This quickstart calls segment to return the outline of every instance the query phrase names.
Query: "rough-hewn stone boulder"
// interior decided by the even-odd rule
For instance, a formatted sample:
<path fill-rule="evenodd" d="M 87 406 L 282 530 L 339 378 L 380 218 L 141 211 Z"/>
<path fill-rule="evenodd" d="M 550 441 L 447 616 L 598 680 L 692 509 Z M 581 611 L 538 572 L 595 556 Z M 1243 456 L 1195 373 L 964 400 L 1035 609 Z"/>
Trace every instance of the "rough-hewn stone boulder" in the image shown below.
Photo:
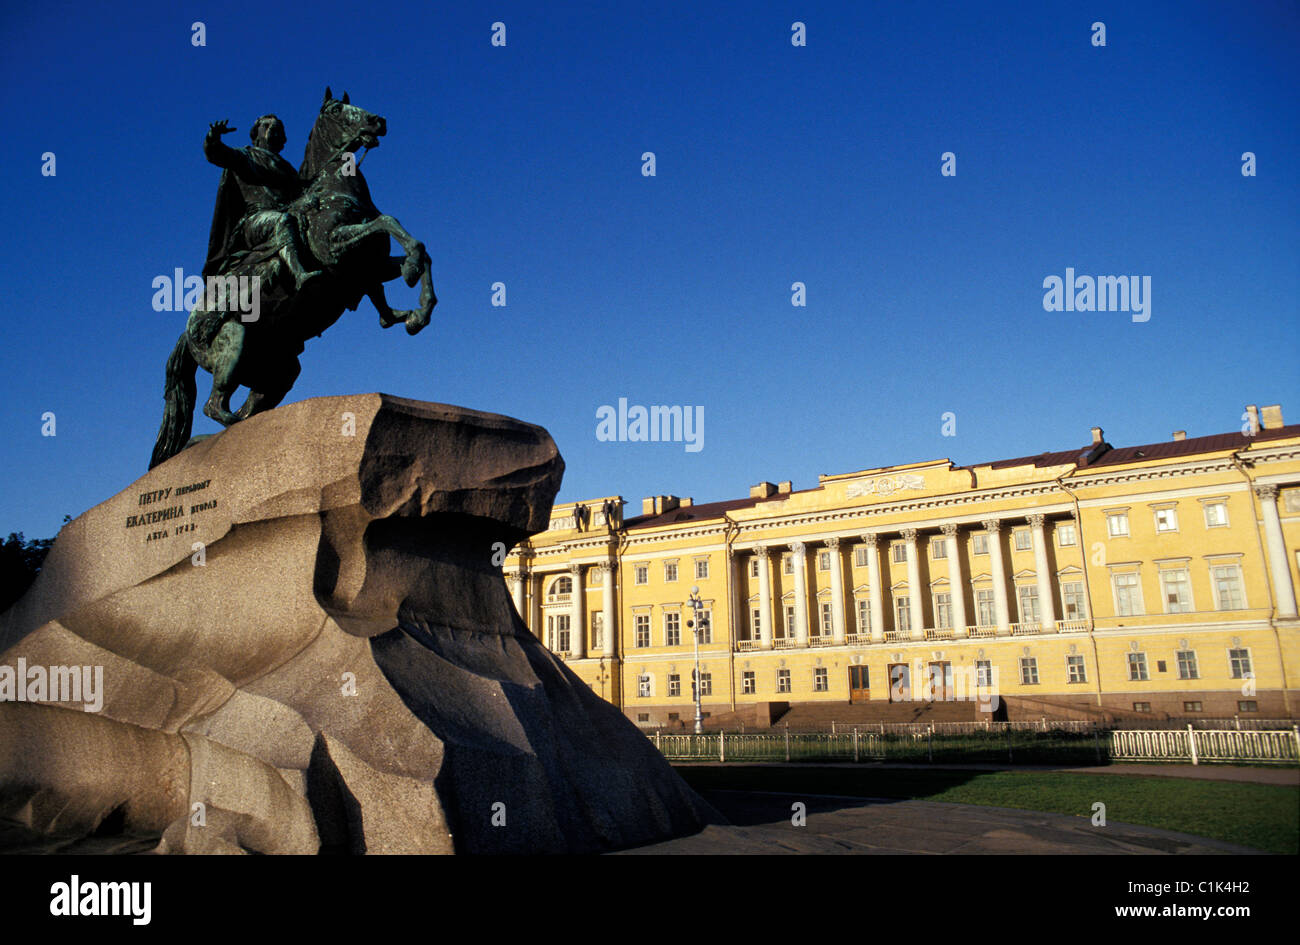
<path fill-rule="evenodd" d="M 693 832 L 718 816 L 691 792 L 629 721 L 593 693 L 531 635 L 514 611 L 493 551 L 545 528 L 564 464 L 546 431 L 502 416 L 374 394 L 309 400 L 260 414 L 182 452 L 63 528 L 34 587 L 0 619 L 0 791 L 0 849 L 155 850 L 190 852 L 557 852 L 620 849 Z"/>

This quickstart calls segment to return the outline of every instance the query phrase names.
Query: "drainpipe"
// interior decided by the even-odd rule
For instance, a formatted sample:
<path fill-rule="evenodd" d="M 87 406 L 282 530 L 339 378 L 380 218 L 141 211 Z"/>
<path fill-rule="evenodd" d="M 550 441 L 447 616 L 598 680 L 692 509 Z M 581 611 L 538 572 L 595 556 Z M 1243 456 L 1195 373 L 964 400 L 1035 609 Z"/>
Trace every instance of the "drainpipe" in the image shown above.
<path fill-rule="evenodd" d="M 620 527 L 615 532 L 614 569 L 609 578 L 615 582 L 615 608 L 618 615 L 617 619 L 609 621 L 608 631 L 612 633 L 616 624 L 619 632 L 614 636 L 614 655 L 610 667 L 612 688 L 617 697 L 614 704 L 620 711 L 624 711 L 623 668 L 625 661 L 625 650 L 622 642 L 625 624 L 622 618 L 623 605 L 625 598 L 622 565 L 622 560 L 628 541 L 626 529 L 622 527 L 620 518 Z"/>
<path fill-rule="evenodd" d="M 735 657 L 738 635 L 737 621 L 738 617 L 735 597 L 736 593 L 733 583 L 732 545 L 740 529 L 739 525 L 724 512 L 723 517 L 725 523 L 724 538 L 724 565 L 726 573 L 726 597 L 728 616 L 728 667 L 730 710 L 734 713 L 737 708 L 735 676 Z"/>
<path fill-rule="evenodd" d="M 1071 475 L 1075 470 L 1071 470 L 1056 478 L 1056 485 L 1070 497 L 1073 503 L 1085 585 L 1085 597 L 1088 609 L 1087 620 L 1090 625 L 1088 636 L 1091 643 L 1096 673 L 1096 697 L 1098 709 L 1105 713 L 1102 696 L 1102 673 L 1100 665 L 1099 653 L 1095 636 L 1094 608 L 1088 566 L 1089 562 L 1088 547 L 1084 537 L 1083 524 L 1078 496 L 1064 482 L 1065 477 Z"/>
<path fill-rule="evenodd" d="M 1289 717 L 1292 713 L 1288 691 L 1289 687 L 1286 672 L 1286 667 L 1277 622 L 1277 611 L 1269 564 L 1260 533 L 1261 516 L 1253 486 L 1253 481 L 1241 460 L 1238 452 L 1234 451 L 1229 458 L 1246 481 L 1256 525 L 1254 530 L 1268 593 L 1270 626 L 1274 633 L 1276 647 L 1282 679 L 1282 693 L 1284 708 Z"/>

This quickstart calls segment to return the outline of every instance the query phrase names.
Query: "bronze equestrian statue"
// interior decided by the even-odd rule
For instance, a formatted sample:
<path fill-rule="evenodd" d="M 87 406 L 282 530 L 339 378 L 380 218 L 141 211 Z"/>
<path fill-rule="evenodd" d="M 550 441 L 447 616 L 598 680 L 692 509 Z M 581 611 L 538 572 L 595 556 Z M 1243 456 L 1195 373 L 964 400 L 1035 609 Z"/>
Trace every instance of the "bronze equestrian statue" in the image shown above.
<path fill-rule="evenodd" d="M 361 148 L 375 148 L 386 133 L 385 119 L 350 104 L 347 94 L 335 100 L 328 87 L 298 172 L 278 154 L 285 141 L 283 124 L 271 114 L 255 121 L 250 148 L 230 149 L 220 138 L 231 130 L 224 121 L 212 123 L 204 143 L 204 155 L 223 170 L 203 275 L 209 291 L 192 313 L 167 362 L 164 416 L 150 463 L 151 469 L 189 445 L 196 394 L 196 368 L 201 366 L 212 374 L 212 388 L 203 413 L 226 426 L 279 405 L 297 378 L 305 340 L 319 335 L 368 296 L 386 328 L 402 321 L 413 336 L 428 324 L 436 302 L 426 249 L 393 218 L 375 208 L 355 154 Z M 393 312 L 385 299 L 383 283 L 400 277 L 411 287 L 420 284 L 419 309 Z M 255 321 L 229 302 L 237 295 L 230 287 L 243 284 L 259 294 Z M 240 386 L 248 388 L 248 396 L 237 412 L 230 409 L 231 398 Z M 390 236 L 404 249 L 404 255 L 389 256 Z"/>

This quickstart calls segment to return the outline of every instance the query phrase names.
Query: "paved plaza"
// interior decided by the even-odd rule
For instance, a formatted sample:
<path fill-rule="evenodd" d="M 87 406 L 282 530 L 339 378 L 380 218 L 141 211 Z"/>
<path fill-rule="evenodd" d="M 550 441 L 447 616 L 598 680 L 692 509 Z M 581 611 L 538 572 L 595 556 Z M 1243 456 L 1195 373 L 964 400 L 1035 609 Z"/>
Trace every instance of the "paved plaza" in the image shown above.
<path fill-rule="evenodd" d="M 1095 828 L 1087 817 L 992 807 L 911 800 L 869 799 L 802 794 L 715 790 L 701 793 L 734 824 L 727 827 L 710 826 L 696 835 L 623 852 L 668 855 L 817 854 L 1254 854 L 1260 851 L 1166 830 L 1113 822 Z M 793 826 L 792 811 L 796 801 L 806 805 L 806 825 Z"/>

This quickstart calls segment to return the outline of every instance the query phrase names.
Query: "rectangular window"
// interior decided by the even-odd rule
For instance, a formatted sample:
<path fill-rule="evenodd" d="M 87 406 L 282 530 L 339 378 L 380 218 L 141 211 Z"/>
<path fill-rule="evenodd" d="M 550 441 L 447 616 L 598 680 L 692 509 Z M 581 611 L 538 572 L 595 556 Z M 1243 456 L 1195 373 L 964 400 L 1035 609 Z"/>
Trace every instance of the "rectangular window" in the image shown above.
<path fill-rule="evenodd" d="M 667 695 L 670 697 L 677 697 L 681 695 L 681 683 L 680 674 L 673 673 L 668 675 L 668 690 Z"/>
<path fill-rule="evenodd" d="M 1157 533 L 1175 532 L 1178 530 L 1176 509 L 1171 508 L 1159 509 L 1155 511 L 1155 523 Z"/>
<path fill-rule="evenodd" d="M 1031 550 L 1032 546 L 1031 532 L 1027 529 L 1018 529 L 1013 532 L 1014 546 L 1015 550 L 1020 551 L 1026 551 Z"/>
<path fill-rule="evenodd" d="M 1149 679 L 1147 662 L 1145 653 L 1134 653 L 1132 652 L 1128 654 L 1129 677 L 1130 681 L 1146 681 Z"/>
<path fill-rule="evenodd" d="M 699 621 L 699 643 L 704 644 L 712 643 L 712 622 L 710 609 L 701 609 Z"/>
<path fill-rule="evenodd" d="M 868 546 L 860 546 L 855 549 L 854 556 L 854 567 L 868 567 Z"/>
<path fill-rule="evenodd" d="M 937 559 L 943 559 L 947 557 L 947 539 L 942 537 L 932 539 L 930 544 L 932 558 Z"/>
<path fill-rule="evenodd" d="M 635 617 L 635 646 L 639 648 L 649 647 L 651 645 L 650 636 L 650 616 L 647 614 L 637 614 Z"/>
<path fill-rule="evenodd" d="M 1068 683 L 1085 683 L 1087 680 L 1084 659 L 1083 655 L 1069 655 L 1067 658 L 1067 679 Z"/>
<path fill-rule="evenodd" d="M 1194 651 L 1190 650 L 1176 651 L 1176 656 L 1178 667 L 1179 679 L 1195 679 L 1199 678 L 1196 656 Z"/>
<path fill-rule="evenodd" d="M 988 533 L 977 533 L 972 536 L 973 555 L 985 555 L 989 553 L 988 540 Z"/>
<path fill-rule="evenodd" d="M 952 599 L 950 593 L 939 593 L 934 595 L 934 609 L 936 628 L 945 629 L 952 627 Z"/>
<path fill-rule="evenodd" d="M 1203 711 L 1203 706 L 1201 701 L 1183 701 L 1183 711 L 1190 713 Z"/>
<path fill-rule="evenodd" d="M 1237 610 L 1244 609 L 1244 597 L 1241 585 L 1241 574 L 1239 565 L 1229 565 L 1225 566 L 1214 566 L 1211 570 L 1219 610 Z"/>
<path fill-rule="evenodd" d="M 652 694 L 651 680 L 649 674 L 643 674 L 638 677 L 638 696 L 642 698 L 649 698 Z M 648 721 L 648 715 L 645 720 Z"/>
<path fill-rule="evenodd" d="M 1244 713 L 1253 713 L 1258 712 L 1258 703 L 1254 700 L 1245 700 L 1241 701 L 1238 701 L 1238 711 Z"/>
<path fill-rule="evenodd" d="M 789 555 L 785 555 L 783 558 L 783 570 L 785 575 L 794 575 L 794 563 L 793 556 Z"/>
<path fill-rule="evenodd" d="M 1022 685 L 1033 685 L 1038 684 L 1038 674 L 1036 657 L 1023 657 L 1020 659 L 1021 681 Z"/>
<path fill-rule="evenodd" d="M 571 652 L 570 627 L 570 615 L 558 615 L 556 619 L 556 644 L 558 652 L 566 653 Z"/>
<path fill-rule="evenodd" d="M 1113 538 L 1120 537 L 1127 537 L 1129 533 L 1128 516 L 1126 512 L 1107 513 L 1108 530 L 1109 536 Z"/>
<path fill-rule="evenodd" d="M 786 623 L 785 628 L 786 632 L 785 636 L 792 639 L 795 635 L 795 623 L 796 617 L 795 608 L 792 604 L 785 607 L 786 615 Z"/>
<path fill-rule="evenodd" d="M 1113 575 L 1113 583 L 1115 593 L 1117 616 L 1134 616 L 1142 614 L 1139 580 L 1139 576 L 1135 573 L 1123 573 Z"/>
<path fill-rule="evenodd" d="M 900 596 L 895 598 L 896 616 L 896 629 L 900 631 L 906 632 L 911 630 L 910 600 L 908 596 Z"/>
<path fill-rule="evenodd" d="M 712 688 L 711 673 L 702 671 L 699 675 L 700 685 L 700 697 L 712 696 Z M 694 679 L 694 669 L 692 673 Z"/>
<path fill-rule="evenodd" d="M 991 626 L 997 623 L 994 593 L 992 589 L 976 590 L 977 624 L 984 626 Z"/>
<path fill-rule="evenodd" d="M 681 617 L 679 613 L 664 613 L 665 646 L 676 646 L 680 645 L 681 639 Z"/>
<path fill-rule="evenodd" d="M 817 557 L 819 571 L 829 571 L 831 567 L 831 555 L 829 551 L 819 551 Z"/>
<path fill-rule="evenodd" d="M 677 562 L 664 562 L 664 578 L 665 582 L 676 582 L 678 578 L 678 567 Z"/>
<path fill-rule="evenodd" d="M 905 563 L 908 559 L 907 555 L 909 546 L 905 543 L 897 543 L 891 546 L 892 556 L 893 563 Z"/>
<path fill-rule="evenodd" d="M 976 668 L 976 686 L 992 686 L 992 670 L 991 661 L 987 660 L 977 660 L 975 664 Z"/>
<path fill-rule="evenodd" d="M 1187 569 L 1161 570 L 1160 576 L 1166 613 L 1185 613 L 1192 611 L 1190 578 Z"/>
<path fill-rule="evenodd" d="M 1075 523 L 1063 523 L 1056 526 L 1056 534 L 1059 545 L 1063 547 L 1069 546 L 1073 546 L 1077 544 L 1077 535 Z"/>
<path fill-rule="evenodd" d="M 1017 592 L 1021 623 L 1037 623 L 1039 619 L 1039 599 L 1036 585 L 1022 585 L 1017 587 Z"/>
<path fill-rule="evenodd" d="M 756 694 L 756 676 L 754 671 L 742 671 L 742 694 L 751 695 Z"/>
<path fill-rule="evenodd" d="M 1149 702 L 1133 702 L 1133 708 L 1134 712 L 1147 713 L 1151 712 L 1151 706 Z"/>
<path fill-rule="evenodd" d="M 750 576 L 753 578 L 759 578 L 759 569 L 760 563 L 759 558 L 755 557 L 750 560 Z"/>
<path fill-rule="evenodd" d="M 761 635 L 761 610 L 755 607 L 751 612 L 751 632 L 750 636 L 751 640 L 758 640 Z"/>
<path fill-rule="evenodd" d="M 777 693 L 791 693 L 791 680 L 790 669 L 778 669 L 777 678 Z"/>
<path fill-rule="evenodd" d="M 833 628 L 832 605 L 828 602 L 821 603 L 821 635 L 833 635 Z"/>
<path fill-rule="evenodd" d="M 1061 584 L 1061 589 L 1064 619 L 1071 620 L 1079 620 L 1085 617 L 1083 582 L 1069 582 Z"/>
<path fill-rule="evenodd" d="M 1229 649 L 1230 667 L 1231 678 L 1253 678 L 1250 653 L 1247 648 Z"/>
<path fill-rule="evenodd" d="M 634 569 L 635 583 L 638 585 L 643 585 L 648 583 L 648 565 L 644 564 L 635 564 Z"/>
<path fill-rule="evenodd" d="M 704 559 L 697 559 L 695 562 L 695 579 L 707 579 L 709 576 L 709 562 L 707 558 Z"/>
<path fill-rule="evenodd" d="M 857 602 L 858 634 L 869 634 L 871 629 L 870 616 L 870 604 L 868 600 L 860 599 Z"/>
<path fill-rule="evenodd" d="M 828 691 L 828 669 L 825 667 L 817 667 L 814 669 L 813 692 L 824 692 Z"/>
<path fill-rule="evenodd" d="M 1226 503 L 1222 502 L 1212 502 L 1204 504 L 1205 522 L 1207 528 L 1223 527 L 1228 525 L 1228 519 Z"/>

